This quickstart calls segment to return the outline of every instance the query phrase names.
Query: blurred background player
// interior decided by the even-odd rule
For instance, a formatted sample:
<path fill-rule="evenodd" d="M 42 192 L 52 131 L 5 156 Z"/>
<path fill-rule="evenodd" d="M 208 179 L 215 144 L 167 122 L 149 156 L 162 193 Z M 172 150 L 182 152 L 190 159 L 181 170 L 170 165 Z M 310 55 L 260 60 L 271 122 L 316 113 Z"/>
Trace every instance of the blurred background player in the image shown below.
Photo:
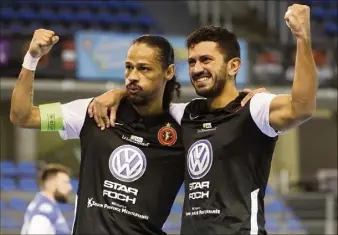
<path fill-rule="evenodd" d="M 47 164 L 41 171 L 39 175 L 39 180 L 41 189 L 27 207 L 24 218 L 24 223 L 21 232 L 22 235 L 27 234 L 70 234 L 70 230 L 63 215 L 62 214 L 58 204 L 68 202 L 68 197 L 72 189 L 70 182 L 70 170 L 61 164 Z"/>

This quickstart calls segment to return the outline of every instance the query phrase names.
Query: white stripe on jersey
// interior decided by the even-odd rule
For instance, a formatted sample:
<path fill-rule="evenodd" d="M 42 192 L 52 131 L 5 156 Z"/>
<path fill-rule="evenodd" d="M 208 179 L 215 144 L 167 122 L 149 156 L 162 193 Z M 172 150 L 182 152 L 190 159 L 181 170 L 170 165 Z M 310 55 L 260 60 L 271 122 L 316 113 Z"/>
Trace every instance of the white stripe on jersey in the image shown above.
<path fill-rule="evenodd" d="M 250 235 L 258 234 L 258 224 L 257 220 L 258 206 L 258 195 L 259 189 L 255 189 L 251 194 L 251 228 Z"/>

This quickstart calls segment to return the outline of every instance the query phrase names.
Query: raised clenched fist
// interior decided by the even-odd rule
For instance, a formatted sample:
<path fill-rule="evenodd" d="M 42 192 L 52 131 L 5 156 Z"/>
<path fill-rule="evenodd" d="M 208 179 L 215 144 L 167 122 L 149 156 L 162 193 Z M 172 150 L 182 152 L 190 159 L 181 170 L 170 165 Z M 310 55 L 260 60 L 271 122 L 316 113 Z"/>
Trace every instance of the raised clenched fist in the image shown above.
<path fill-rule="evenodd" d="M 30 44 L 29 51 L 32 57 L 37 58 L 39 58 L 48 53 L 53 46 L 54 45 L 59 41 L 59 37 L 52 31 L 44 29 L 37 29 L 39 30 L 35 30 L 32 40 Z"/>
<path fill-rule="evenodd" d="M 297 38 L 308 39 L 310 38 L 310 7 L 305 5 L 295 4 L 291 5 L 293 6 L 289 6 L 284 18 L 285 19 L 288 26 L 291 30 L 291 31 Z"/>

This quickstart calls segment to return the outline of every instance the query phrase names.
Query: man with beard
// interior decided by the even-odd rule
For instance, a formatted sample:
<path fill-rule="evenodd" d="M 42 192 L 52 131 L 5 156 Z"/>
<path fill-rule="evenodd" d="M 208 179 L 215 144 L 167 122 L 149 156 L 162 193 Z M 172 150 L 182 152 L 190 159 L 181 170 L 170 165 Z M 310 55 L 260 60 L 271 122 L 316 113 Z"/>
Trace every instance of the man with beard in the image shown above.
<path fill-rule="evenodd" d="M 308 6 L 294 4 L 288 8 L 285 18 L 287 24 L 296 38 L 297 50 L 294 79 L 291 94 L 281 95 L 262 93 L 254 95 L 246 105 L 241 104 L 246 101 L 244 92 L 238 92 L 235 83 L 235 78 L 241 66 L 240 49 L 236 36 L 224 28 L 213 26 L 202 27 L 191 34 L 187 39 L 189 72 L 190 77 L 197 94 L 206 98 L 193 100 L 186 104 L 171 104 L 171 113 L 181 125 L 186 156 L 185 187 L 185 198 L 182 219 L 181 234 L 266 234 L 264 212 L 264 201 L 265 191 L 269 176 L 272 157 L 278 135 L 305 122 L 310 119 L 316 107 L 317 75 L 311 47 L 310 22 L 310 10 Z"/>
<path fill-rule="evenodd" d="M 39 180 L 41 191 L 37 193 L 35 197 L 28 206 L 24 218 L 24 223 L 21 232 L 22 235 L 27 234 L 69 234 L 70 230 L 65 220 L 57 203 L 67 203 L 68 199 L 68 196 L 72 189 L 70 182 L 69 169 L 59 164 L 49 164 L 40 171 Z"/>
<path fill-rule="evenodd" d="M 23 66 L 12 95 L 10 119 L 12 123 L 20 127 L 40 129 L 44 131 L 59 131 L 62 139 L 80 139 L 81 145 L 81 158 L 79 180 L 79 185 L 77 193 L 75 218 L 73 228 L 73 234 L 111 234 L 118 235 L 127 234 L 142 235 L 146 234 L 161 235 L 165 234 L 162 228 L 169 214 L 177 193 L 183 182 L 184 174 L 184 152 L 179 126 L 169 113 L 169 105 L 175 92 L 179 90 L 179 84 L 176 80 L 173 48 L 165 38 L 159 36 L 147 35 L 139 37 L 133 42 L 128 51 L 125 63 L 125 80 L 127 92 L 127 98 L 122 101 L 117 113 L 117 127 L 108 131 L 101 131 L 93 119 L 87 115 L 87 108 L 93 98 L 76 100 L 65 104 L 56 103 L 34 106 L 32 98 L 34 73 L 40 57 L 47 53 L 59 39 L 55 32 L 43 29 L 35 30 L 29 49 L 24 59 Z"/>
<path fill-rule="evenodd" d="M 179 106 L 173 109 L 172 113 L 181 124 L 186 155 L 187 168 L 185 176 L 185 199 L 182 220 L 181 234 L 266 234 L 264 212 L 264 197 L 270 171 L 271 162 L 278 135 L 305 122 L 310 119 L 316 107 L 317 75 L 311 47 L 310 32 L 310 10 L 308 6 L 294 4 L 288 8 L 285 18 L 287 25 L 296 38 L 297 50 L 294 78 L 291 94 L 279 95 L 263 93 L 256 94 L 243 108 L 241 105 L 244 95 L 236 90 L 235 79 L 241 64 L 239 44 L 235 35 L 224 28 L 218 27 L 203 27 L 190 34 L 187 40 L 189 70 L 191 81 L 197 93 L 207 99 L 194 100 L 188 104 Z"/>

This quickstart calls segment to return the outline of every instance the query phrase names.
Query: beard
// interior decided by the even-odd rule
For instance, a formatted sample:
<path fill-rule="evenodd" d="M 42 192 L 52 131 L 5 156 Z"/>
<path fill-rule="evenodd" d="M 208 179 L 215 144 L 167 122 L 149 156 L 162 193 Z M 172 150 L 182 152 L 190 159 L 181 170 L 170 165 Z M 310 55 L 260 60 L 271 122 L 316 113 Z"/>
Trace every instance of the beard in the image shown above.
<path fill-rule="evenodd" d="M 224 79 L 218 79 L 216 78 L 213 84 L 210 88 L 206 89 L 200 89 L 195 87 L 196 93 L 198 95 L 202 97 L 209 98 L 214 98 L 218 96 L 222 91 L 226 83 L 226 80 Z"/>
<path fill-rule="evenodd" d="M 149 99 L 148 96 L 142 95 L 132 95 L 128 94 L 127 98 L 133 105 L 138 106 L 143 106 L 148 104 L 149 103 Z"/>
<path fill-rule="evenodd" d="M 138 106 L 142 106 L 148 104 L 149 102 L 150 95 L 149 92 L 144 91 L 143 88 L 136 83 L 134 82 L 132 82 L 128 84 L 127 83 L 126 88 L 128 93 L 127 98 L 132 104 Z M 133 90 L 137 90 L 137 92 L 133 92 Z"/>
<path fill-rule="evenodd" d="M 206 72 L 206 71 L 198 75 L 194 75 L 193 78 L 194 80 L 204 76 L 209 77 L 211 77 L 213 83 L 212 84 L 212 85 L 206 88 L 199 88 L 195 86 L 194 82 L 192 82 L 196 92 L 196 94 L 202 97 L 209 98 L 214 98 L 220 95 L 226 84 L 226 76 L 227 72 L 225 68 L 222 68 L 219 72 L 213 76 L 208 72 Z"/>
<path fill-rule="evenodd" d="M 58 203 L 62 203 L 63 204 L 68 203 L 68 196 L 60 192 L 61 191 L 56 190 L 54 193 L 54 197 L 55 199 Z"/>

